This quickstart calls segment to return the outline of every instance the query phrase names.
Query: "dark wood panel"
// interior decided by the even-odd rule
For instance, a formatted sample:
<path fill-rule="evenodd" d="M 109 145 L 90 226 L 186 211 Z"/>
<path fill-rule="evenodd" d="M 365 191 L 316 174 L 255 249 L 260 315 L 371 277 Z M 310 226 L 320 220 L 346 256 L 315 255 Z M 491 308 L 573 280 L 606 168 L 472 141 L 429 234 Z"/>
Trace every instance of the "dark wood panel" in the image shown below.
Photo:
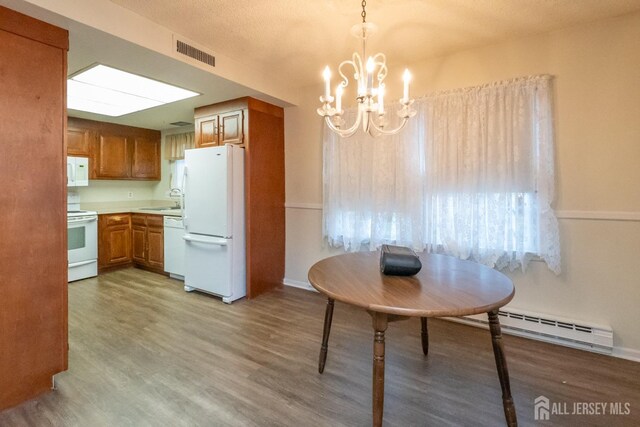
<path fill-rule="evenodd" d="M 69 47 L 68 35 L 68 31 L 33 18 L 2 6 L 0 6 L 0 30 L 15 34 L 23 37 L 32 40 L 46 44 L 52 47 L 61 49 L 67 51 Z M 18 55 L 16 58 L 22 57 Z"/>
<path fill-rule="evenodd" d="M 66 164 L 66 61 L 67 31 L 27 17 L 0 6 L 0 160 L 0 181 L 6 184 L 0 195 L 0 287 L 0 410 L 17 404 L 50 389 L 52 376 L 67 369 L 67 283 Z"/>
<path fill-rule="evenodd" d="M 253 298 L 263 293 L 281 286 L 284 277 L 285 235 L 284 135 L 284 121 L 281 115 L 275 115 L 258 110 L 249 109 L 249 142 L 246 146 L 246 196 L 248 297 Z"/>
<path fill-rule="evenodd" d="M 325 374 L 316 372 L 326 299 L 319 294 L 285 287 L 253 300 L 240 300 L 229 306 L 206 294 L 184 292 L 180 281 L 132 268 L 69 284 L 70 371 L 56 377 L 58 390 L 0 414 L 2 427 L 47 426 L 140 426 L 144 425 L 231 426 L 371 426 L 372 319 L 362 310 L 336 301 Z M 505 426 L 489 331 L 437 319 L 429 320 L 431 345 L 427 358 L 421 350 L 420 321 L 416 318 L 390 324 L 387 330 L 385 418 L 386 426 Z M 640 363 L 510 336 L 504 336 L 518 418 L 522 426 L 640 426 Z M 572 408 L 572 402 L 630 402 L 630 415 L 551 415 L 549 422 L 534 421 L 534 399 L 541 395 Z"/>

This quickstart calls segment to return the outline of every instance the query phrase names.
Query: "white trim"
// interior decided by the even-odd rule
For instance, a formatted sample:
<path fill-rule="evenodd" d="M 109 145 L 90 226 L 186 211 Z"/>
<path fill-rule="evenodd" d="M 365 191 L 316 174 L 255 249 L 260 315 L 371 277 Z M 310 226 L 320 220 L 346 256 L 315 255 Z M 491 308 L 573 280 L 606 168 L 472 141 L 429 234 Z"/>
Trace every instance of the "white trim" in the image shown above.
<path fill-rule="evenodd" d="M 290 202 L 286 202 L 285 204 L 285 208 L 296 209 L 320 210 L 324 209 L 323 208 L 322 204 L 316 203 L 304 203 Z"/>
<path fill-rule="evenodd" d="M 284 277 L 283 284 L 286 286 L 302 289 L 310 291 L 317 292 L 309 283 L 305 281 L 301 281 L 285 278 Z"/>
<path fill-rule="evenodd" d="M 626 211 L 584 211 L 560 210 L 555 212 L 558 219 L 573 220 L 597 220 L 620 221 L 640 221 L 640 212 Z M 323 210 L 323 205 L 320 203 L 309 203 L 287 202 L 285 204 L 285 208 L 292 209 Z"/>
<path fill-rule="evenodd" d="M 616 357 L 637 362 L 640 362 L 640 350 L 631 349 L 631 348 L 618 347 L 614 347 L 612 354 L 615 358 Z"/>
<path fill-rule="evenodd" d="M 640 221 L 640 212 L 626 211 L 579 211 L 561 210 L 556 212 L 557 219 L 593 220 L 625 221 Z"/>

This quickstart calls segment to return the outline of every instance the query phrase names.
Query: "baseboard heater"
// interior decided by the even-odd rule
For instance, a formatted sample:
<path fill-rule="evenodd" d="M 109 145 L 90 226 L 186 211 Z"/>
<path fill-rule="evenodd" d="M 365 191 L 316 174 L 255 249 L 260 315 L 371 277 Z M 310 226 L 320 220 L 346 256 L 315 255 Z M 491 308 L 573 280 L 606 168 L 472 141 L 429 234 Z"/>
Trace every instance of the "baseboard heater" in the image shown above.
<path fill-rule="evenodd" d="M 503 333 L 520 336 L 570 347 L 611 355 L 613 347 L 613 332 L 611 328 L 574 322 L 568 319 L 563 319 L 514 309 L 504 308 L 499 311 L 499 318 Z M 488 322 L 486 314 L 446 318 L 449 320 L 474 326 L 488 328 Z"/>

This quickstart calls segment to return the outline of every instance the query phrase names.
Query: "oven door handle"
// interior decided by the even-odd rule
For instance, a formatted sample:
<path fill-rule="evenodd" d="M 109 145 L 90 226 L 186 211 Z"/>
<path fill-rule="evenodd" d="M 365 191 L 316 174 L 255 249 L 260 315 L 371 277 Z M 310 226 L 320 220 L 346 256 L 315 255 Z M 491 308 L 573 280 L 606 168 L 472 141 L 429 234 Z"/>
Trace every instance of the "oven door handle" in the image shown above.
<path fill-rule="evenodd" d="M 68 267 L 71 268 L 77 267 L 93 263 L 97 262 L 96 261 L 95 259 L 91 259 L 93 260 L 82 261 L 74 263 L 68 263 Z"/>
<path fill-rule="evenodd" d="M 96 217 L 92 217 L 90 218 L 80 218 L 76 219 L 72 218 L 68 218 L 68 223 L 70 224 L 87 223 L 97 221 L 97 219 Z"/>

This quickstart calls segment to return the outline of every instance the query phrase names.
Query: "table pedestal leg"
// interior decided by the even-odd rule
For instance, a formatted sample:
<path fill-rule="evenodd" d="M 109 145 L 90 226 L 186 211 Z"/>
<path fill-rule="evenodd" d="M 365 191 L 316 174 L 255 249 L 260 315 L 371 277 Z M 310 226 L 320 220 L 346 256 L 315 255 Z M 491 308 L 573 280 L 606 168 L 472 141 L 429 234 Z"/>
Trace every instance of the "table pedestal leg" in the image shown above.
<path fill-rule="evenodd" d="M 517 420 L 514 403 L 511 395 L 508 369 L 502 339 L 500 325 L 498 317 L 498 310 L 488 312 L 489 323 L 495 360 L 498 374 L 502 391 L 503 406 L 507 425 L 511 427 L 517 426 Z"/>
<path fill-rule="evenodd" d="M 384 380 L 385 358 L 385 333 L 388 323 L 387 314 L 383 313 L 371 313 L 373 322 L 374 333 L 373 358 L 373 397 L 372 401 L 373 411 L 373 426 L 378 427 L 382 425 L 384 401 Z"/>
<path fill-rule="evenodd" d="M 319 362 L 318 369 L 319 373 L 323 373 L 326 361 L 327 354 L 328 348 L 328 341 L 331 328 L 332 318 L 334 306 L 334 300 L 328 297 L 327 304 L 325 314 L 323 334 L 321 349 L 319 357 Z"/>
<path fill-rule="evenodd" d="M 423 353 L 424 355 L 428 355 L 429 347 L 428 327 L 427 322 L 427 318 L 425 317 L 421 317 L 421 338 Z"/>

